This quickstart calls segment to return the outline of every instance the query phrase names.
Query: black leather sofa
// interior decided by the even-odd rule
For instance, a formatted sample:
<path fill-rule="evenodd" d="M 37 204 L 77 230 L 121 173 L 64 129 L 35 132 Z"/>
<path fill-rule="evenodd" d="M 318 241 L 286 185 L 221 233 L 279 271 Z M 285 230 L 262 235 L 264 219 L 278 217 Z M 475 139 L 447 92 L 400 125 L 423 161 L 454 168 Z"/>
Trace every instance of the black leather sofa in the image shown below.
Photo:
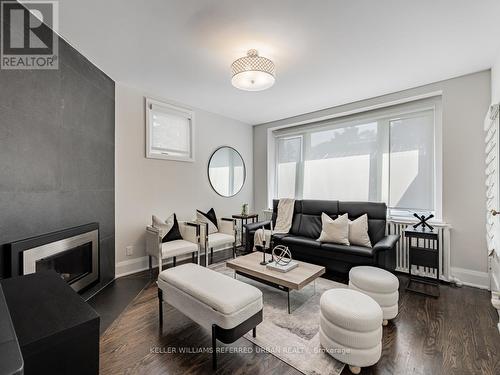
<path fill-rule="evenodd" d="M 396 235 L 386 235 L 386 220 L 387 208 L 385 203 L 363 202 L 349 202 L 326 200 L 295 200 L 294 214 L 291 228 L 288 234 L 273 234 L 273 246 L 280 244 L 287 246 L 290 250 L 294 259 L 301 260 L 312 263 L 325 266 L 327 270 L 346 274 L 353 266 L 362 265 L 372 265 L 391 270 L 395 270 L 395 246 L 400 237 Z M 365 214 L 368 214 L 368 233 L 372 244 L 372 248 L 352 245 L 348 246 L 330 243 L 323 243 L 316 240 L 320 235 L 322 227 L 321 216 L 323 212 L 335 219 L 340 215 L 347 213 L 351 221 Z M 263 226 L 270 229 L 270 221 L 265 221 L 250 224 L 246 224 L 246 246 L 249 251 L 253 248 L 253 240 L 255 231 Z M 273 200 L 273 228 L 277 217 L 278 200 Z"/>

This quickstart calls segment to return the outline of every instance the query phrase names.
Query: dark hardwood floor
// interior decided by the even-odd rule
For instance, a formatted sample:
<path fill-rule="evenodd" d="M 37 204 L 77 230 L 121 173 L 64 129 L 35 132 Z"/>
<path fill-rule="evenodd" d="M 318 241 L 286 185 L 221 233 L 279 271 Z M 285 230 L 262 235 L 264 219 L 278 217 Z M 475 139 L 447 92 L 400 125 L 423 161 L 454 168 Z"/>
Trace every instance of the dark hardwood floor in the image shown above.
<path fill-rule="evenodd" d="M 403 275 L 400 279 L 399 316 L 384 329 L 382 357 L 376 365 L 362 370 L 362 374 L 420 374 L 424 375 L 445 374 L 475 374 L 500 375 L 500 335 L 497 328 L 498 315 L 491 305 L 489 292 L 469 287 L 456 288 L 442 284 L 440 298 L 436 299 L 404 291 L 408 278 Z M 136 317 L 139 322 L 145 321 L 141 329 L 156 329 L 156 311 L 140 310 L 146 303 L 140 299 L 155 298 L 154 288 L 148 288 L 137 300 L 131 301 L 143 288 L 149 285 L 148 271 L 118 279 L 89 302 L 103 316 L 104 330 L 131 302 L 139 307 L 140 315 Z M 134 333 L 127 330 L 126 323 L 122 318 L 119 331 L 125 343 L 130 338 L 130 343 L 118 350 L 126 350 L 131 363 L 122 363 L 112 366 L 105 366 L 103 373 L 153 373 L 198 374 L 210 373 L 210 354 L 167 354 L 176 356 L 176 361 L 164 361 L 161 368 L 152 367 L 151 354 L 145 356 L 139 353 L 147 343 L 134 343 Z M 234 353 L 220 355 L 218 374 L 300 374 L 296 370 L 272 355 L 261 351 L 253 344 L 243 338 L 229 346 L 253 349 L 251 354 Z M 180 346 L 192 343 L 193 337 L 202 345 L 210 345 L 209 333 L 195 324 L 186 324 L 182 315 L 170 307 L 165 314 L 185 323 L 181 329 L 173 329 L 157 340 L 162 347 L 167 343 Z M 230 256 L 230 252 L 214 253 L 214 263 Z M 327 275 L 336 281 L 345 282 L 343 278 Z M 341 375 L 351 374 L 346 366 Z M 107 350 L 106 343 L 101 342 L 101 350 Z M 114 372 L 113 368 L 122 370 Z"/>
<path fill-rule="evenodd" d="M 101 318 L 100 327 L 101 334 L 106 330 L 140 292 L 149 284 L 151 279 L 149 271 L 146 270 L 138 273 L 122 277 L 115 280 L 108 285 L 98 293 L 91 297 L 87 302 L 97 311 Z M 232 256 L 231 250 L 217 251 L 213 255 L 213 262 L 216 263 L 228 259 Z M 158 272 L 158 268 L 154 268 L 154 276 L 156 277 Z M 204 265 L 204 256 L 201 256 L 200 261 Z M 189 260 L 179 262 L 179 264 L 189 262 Z M 166 267 L 173 266 L 169 262 Z"/>
<path fill-rule="evenodd" d="M 92 297 L 87 301 L 96 311 L 100 316 L 100 330 L 101 334 L 110 326 L 136 296 L 149 284 L 150 280 L 149 271 L 144 271 L 133 275 L 125 276 L 115 280 L 98 293 Z"/>

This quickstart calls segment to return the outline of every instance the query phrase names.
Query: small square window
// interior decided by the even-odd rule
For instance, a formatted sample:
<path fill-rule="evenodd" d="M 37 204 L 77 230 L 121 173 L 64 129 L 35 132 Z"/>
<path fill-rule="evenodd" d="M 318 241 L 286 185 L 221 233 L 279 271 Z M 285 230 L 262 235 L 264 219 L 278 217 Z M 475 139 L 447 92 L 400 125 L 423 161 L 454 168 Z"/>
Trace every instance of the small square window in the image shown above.
<path fill-rule="evenodd" d="M 150 158 L 194 162 L 194 113 L 189 110 L 146 98 L 146 157 Z"/>

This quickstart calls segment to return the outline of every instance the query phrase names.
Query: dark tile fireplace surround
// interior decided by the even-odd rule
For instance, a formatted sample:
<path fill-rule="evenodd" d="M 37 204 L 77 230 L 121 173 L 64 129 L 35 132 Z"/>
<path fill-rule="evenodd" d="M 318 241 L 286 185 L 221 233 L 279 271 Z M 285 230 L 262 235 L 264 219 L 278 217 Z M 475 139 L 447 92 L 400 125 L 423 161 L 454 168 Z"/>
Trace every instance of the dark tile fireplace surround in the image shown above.
<path fill-rule="evenodd" d="M 4 278 L 25 275 L 47 270 L 55 270 L 76 292 L 83 292 L 99 282 L 99 223 L 91 223 L 79 226 L 5 244 L 1 255 L 3 259 L 4 269 Z"/>
<path fill-rule="evenodd" d="M 24 360 L 25 374 L 97 374 L 99 361 L 99 318 L 95 311 L 70 289 L 78 290 L 84 299 L 88 299 L 113 280 L 115 275 L 115 190 L 114 167 L 115 141 L 115 82 L 64 40 L 58 37 L 59 53 L 59 68 L 54 70 L 0 70 L 0 282 L 5 293 L 5 299 Z M 45 270 L 56 269 L 59 274 Z"/>
<path fill-rule="evenodd" d="M 55 70 L 0 70 L 0 280 L 12 274 L 13 265 L 19 258 L 12 258 L 3 244 L 23 243 L 19 240 L 41 237 L 91 223 L 99 223 L 98 238 L 99 260 L 99 280 L 81 294 L 84 298 L 88 298 L 113 280 L 115 275 L 115 188 L 114 170 L 115 138 L 115 85 L 114 81 L 64 40 L 59 37 L 59 68 Z M 69 260 L 81 259 L 83 268 L 73 268 L 63 273 L 67 279 L 79 279 L 89 266 L 88 258 L 89 248 L 84 246 L 73 253 Z M 39 264 L 38 268 L 67 267 L 65 253 L 62 257 L 49 258 Z M 14 273 L 20 275 L 20 265 L 14 266 Z"/>

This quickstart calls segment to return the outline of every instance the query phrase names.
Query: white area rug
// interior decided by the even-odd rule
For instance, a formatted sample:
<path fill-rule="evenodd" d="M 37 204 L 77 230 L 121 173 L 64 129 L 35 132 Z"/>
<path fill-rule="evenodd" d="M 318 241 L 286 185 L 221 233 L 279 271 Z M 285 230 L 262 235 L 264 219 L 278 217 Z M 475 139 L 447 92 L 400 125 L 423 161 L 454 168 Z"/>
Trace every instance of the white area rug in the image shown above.
<path fill-rule="evenodd" d="M 316 280 L 315 285 L 311 284 L 299 291 L 291 291 L 291 315 L 287 310 L 287 296 L 285 292 L 250 279 L 238 275 L 238 279 L 259 288 L 263 293 L 264 302 L 263 321 L 257 328 L 257 337 L 253 338 L 251 334 L 246 334 L 244 337 L 303 373 L 309 375 L 325 374 L 338 375 L 342 372 L 344 364 L 338 361 L 322 350 L 319 341 L 319 319 L 320 307 L 319 303 L 322 293 L 330 289 L 348 287 L 343 284 L 321 278 Z M 224 263 L 214 264 L 211 268 L 222 273 L 233 276 L 234 271 L 226 267 Z"/>

